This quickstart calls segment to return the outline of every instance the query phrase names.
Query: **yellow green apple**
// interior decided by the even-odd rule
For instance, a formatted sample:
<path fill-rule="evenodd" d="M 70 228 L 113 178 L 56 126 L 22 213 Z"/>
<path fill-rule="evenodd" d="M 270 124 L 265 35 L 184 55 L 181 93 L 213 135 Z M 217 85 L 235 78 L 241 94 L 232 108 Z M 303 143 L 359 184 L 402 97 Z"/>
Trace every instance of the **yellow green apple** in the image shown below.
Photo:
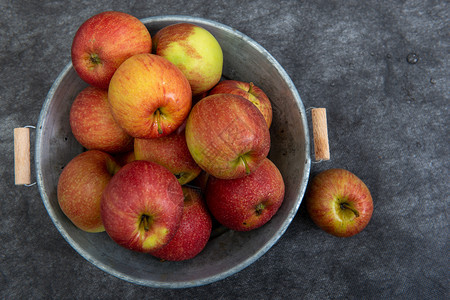
<path fill-rule="evenodd" d="M 173 63 L 181 70 L 188 80 L 191 86 L 193 95 L 197 95 L 209 90 L 218 83 L 222 75 L 223 61 L 223 53 L 220 45 L 214 36 L 208 31 L 200 26 L 188 23 L 178 23 L 164 27 L 155 34 L 153 38 L 153 53 L 164 57 Z"/>

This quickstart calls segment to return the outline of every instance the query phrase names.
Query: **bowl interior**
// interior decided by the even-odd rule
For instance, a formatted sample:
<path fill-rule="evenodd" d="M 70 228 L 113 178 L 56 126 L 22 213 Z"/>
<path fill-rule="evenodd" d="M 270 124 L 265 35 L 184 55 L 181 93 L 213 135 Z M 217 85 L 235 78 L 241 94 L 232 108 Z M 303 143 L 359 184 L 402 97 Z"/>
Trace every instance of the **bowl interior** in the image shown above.
<path fill-rule="evenodd" d="M 253 83 L 263 89 L 271 100 L 273 107 L 273 122 L 270 129 L 272 142 L 269 157 L 279 168 L 285 181 L 286 191 L 284 202 L 275 216 L 266 224 L 260 228 L 249 232 L 237 232 L 228 230 L 210 240 L 204 250 L 194 259 L 181 262 L 162 262 L 148 255 L 131 251 L 117 245 L 104 233 L 86 233 L 76 228 L 64 215 L 58 205 L 56 190 L 58 179 L 63 167 L 74 157 L 83 150 L 71 133 L 69 121 L 69 113 L 72 102 L 78 93 L 87 86 L 78 76 L 70 63 L 63 70 L 53 85 L 42 108 L 37 127 L 36 144 L 36 162 L 37 182 L 45 206 L 56 227 L 72 247 L 83 257 L 101 269 L 115 276 L 137 284 L 154 287 L 177 288 L 196 286 L 214 282 L 236 273 L 255 261 L 273 245 L 285 231 L 298 209 L 304 194 L 310 170 L 309 138 L 304 108 L 296 89 L 286 72 L 270 54 L 254 41 L 243 34 L 227 26 L 208 20 L 183 16 L 149 17 L 142 20 L 153 36 L 160 29 L 170 24 L 181 22 L 189 22 L 202 26 L 213 34 L 221 45 L 224 56 L 224 77 Z"/>

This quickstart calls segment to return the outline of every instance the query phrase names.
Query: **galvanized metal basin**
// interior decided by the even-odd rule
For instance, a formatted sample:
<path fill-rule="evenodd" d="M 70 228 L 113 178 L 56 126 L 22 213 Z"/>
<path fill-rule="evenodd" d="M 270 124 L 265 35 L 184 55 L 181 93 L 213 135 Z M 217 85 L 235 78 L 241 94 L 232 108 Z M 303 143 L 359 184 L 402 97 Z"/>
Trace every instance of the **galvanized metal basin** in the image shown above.
<path fill-rule="evenodd" d="M 270 130 L 272 143 L 269 158 L 278 166 L 285 180 L 286 192 L 283 204 L 271 221 L 260 228 L 249 232 L 237 232 L 229 230 L 210 240 L 204 250 L 194 259 L 181 262 L 162 262 L 148 255 L 130 251 L 115 244 L 106 233 L 87 233 L 78 229 L 65 217 L 58 204 L 56 190 L 58 179 L 62 169 L 72 158 L 84 150 L 70 133 L 69 114 L 72 101 L 81 90 L 87 86 L 78 76 L 70 63 L 64 69 L 57 78 L 49 92 L 41 111 L 37 127 L 35 157 L 38 187 L 44 204 L 52 221 L 66 241 L 84 258 L 105 272 L 132 283 L 146 286 L 164 288 L 182 288 L 202 285 L 218 281 L 236 273 L 253 263 L 271 248 L 283 234 L 296 214 L 305 192 L 310 170 L 310 144 L 305 110 L 297 90 L 286 72 L 274 58 L 257 43 L 245 35 L 225 25 L 205 19 L 182 16 L 163 16 L 146 18 L 142 20 L 153 36 L 158 30 L 170 24 L 181 22 L 189 22 L 202 26 L 213 34 L 221 45 L 224 55 L 224 77 L 237 80 L 252 82 L 263 89 L 269 97 L 273 106 L 273 122 Z"/>

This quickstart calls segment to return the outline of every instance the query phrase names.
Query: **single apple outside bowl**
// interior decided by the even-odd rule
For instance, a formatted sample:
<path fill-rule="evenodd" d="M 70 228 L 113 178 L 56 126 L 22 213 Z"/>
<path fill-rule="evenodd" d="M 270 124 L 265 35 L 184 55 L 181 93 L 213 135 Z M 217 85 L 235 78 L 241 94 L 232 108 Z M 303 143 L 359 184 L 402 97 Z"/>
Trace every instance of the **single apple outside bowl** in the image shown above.
<path fill-rule="evenodd" d="M 88 85 L 78 77 L 70 62 L 63 70 L 53 84 L 43 105 L 36 129 L 35 159 L 37 182 L 43 202 L 52 221 L 66 241 L 84 258 L 107 273 L 132 283 L 145 286 L 161 288 L 183 288 L 204 285 L 223 279 L 240 271 L 254 262 L 269 250 L 283 234 L 296 214 L 305 192 L 310 171 L 310 143 L 305 108 L 293 83 L 283 68 L 264 48 L 247 36 L 225 25 L 206 19 L 184 16 L 157 16 L 146 18 L 141 20 L 148 28 L 152 36 L 160 29 L 168 25 L 181 22 L 189 22 L 203 27 L 214 35 L 222 47 L 224 58 L 223 76 L 228 79 L 252 82 L 265 91 L 272 103 L 273 109 L 273 121 L 270 129 L 271 137 L 271 148 L 268 156 L 278 167 L 285 181 L 285 197 L 282 205 L 275 216 L 264 226 L 248 232 L 240 232 L 229 230 L 211 238 L 203 251 L 193 259 L 179 262 L 162 262 L 146 254 L 130 251 L 118 245 L 104 233 L 87 233 L 75 227 L 63 213 L 58 204 L 56 191 L 58 179 L 63 167 L 74 157 L 83 151 L 71 132 L 69 121 L 69 114 L 71 103 L 79 92 Z"/>

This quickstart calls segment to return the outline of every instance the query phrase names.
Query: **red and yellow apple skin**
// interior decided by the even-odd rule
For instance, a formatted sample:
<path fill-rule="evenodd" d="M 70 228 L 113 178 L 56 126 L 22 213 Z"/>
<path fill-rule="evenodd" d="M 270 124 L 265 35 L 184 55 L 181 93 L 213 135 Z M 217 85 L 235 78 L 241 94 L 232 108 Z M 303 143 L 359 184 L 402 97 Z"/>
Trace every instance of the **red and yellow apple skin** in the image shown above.
<path fill-rule="evenodd" d="M 104 189 L 115 173 L 119 170 L 120 166 L 115 162 L 112 156 L 104 152 L 97 150 L 89 150 L 74 157 L 64 168 L 59 178 L 57 188 L 57 196 L 59 205 L 64 214 L 70 219 L 75 226 L 84 231 L 89 232 L 100 232 L 105 231 L 101 217 L 101 200 Z"/>
<path fill-rule="evenodd" d="M 284 200 L 285 188 L 284 182 L 281 174 L 276 166 L 267 158 L 266 158 L 260 166 L 251 174 L 242 178 L 227 180 L 210 177 L 208 181 L 205 198 L 210 212 L 219 223 L 228 228 L 238 231 L 249 231 L 260 227 L 267 223 L 276 213 Z"/>
<path fill-rule="evenodd" d="M 174 131 L 184 122 L 188 115 L 192 104 L 192 94 L 189 83 L 186 78 L 176 66 L 164 58 L 153 54 L 138 54 L 124 61 L 114 74 L 109 85 L 108 98 L 113 116 L 118 124 L 130 135 L 136 138 L 155 138 L 168 135 Z"/>
<path fill-rule="evenodd" d="M 339 237 L 347 237 L 352 236 L 360 232 L 366 227 L 370 220 L 373 212 L 373 201 L 369 190 L 362 180 L 349 171 L 342 169 L 329 169 L 320 173 L 313 178 L 309 186 L 305 197 L 307 210 L 311 218 L 315 224 L 326 232 Z"/>
<path fill-rule="evenodd" d="M 185 131 L 187 144 L 192 157 L 201 168 L 212 176 L 223 179 L 233 179 L 245 176 L 256 170 L 261 163 L 266 157 L 270 149 L 270 133 L 264 118 L 257 108 L 249 101 L 243 97 L 231 94 L 217 94 L 205 97 L 193 107 L 187 121 Z"/>
<path fill-rule="evenodd" d="M 72 43 L 71 52 L 72 63 L 75 70 L 82 79 L 89 84 L 103 89 L 107 89 L 111 78 L 120 64 L 128 58 L 136 54 L 143 53 L 150 53 L 152 46 L 151 35 L 143 23 L 135 17 L 125 13 L 116 11 L 106 11 L 91 17 L 80 26 L 75 35 Z"/>
<path fill-rule="evenodd" d="M 196 163 L 192 157 L 187 146 L 184 131 L 180 132 L 181 133 L 174 132 L 168 136 L 150 139 L 142 139 L 136 138 L 134 144 L 135 160 L 148 160 L 159 164 L 165 167 L 175 175 L 181 185 L 183 185 L 191 181 L 198 176 L 202 170 Z"/>
<path fill-rule="evenodd" d="M 165 27 L 157 32 L 153 38 L 153 53 L 166 58 L 177 66 L 181 70 L 188 80 L 191 86 L 193 95 L 197 95 L 207 91 L 217 84 L 222 76 L 223 60 L 223 53 L 220 45 L 213 35 L 205 29 L 199 26 L 188 23 L 179 23 Z"/>
<path fill-rule="evenodd" d="M 70 124 L 73 135 L 80 144 L 87 149 L 94 149 L 112 153 L 126 152 L 133 149 L 133 138 L 126 133 L 115 121 L 112 115 L 109 107 L 107 91 L 93 86 L 88 86 L 79 93 L 72 104 L 70 112 Z"/>
<path fill-rule="evenodd" d="M 114 176 L 104 190 L 101 205 L 101 215 L 106 232 L 116 243 L 130 250 L 141 252 L 148 252 L 156 250 L 169 242 L 173 237 L 179 226 L 182 217 L 184 197 L 181 186 L 174 175 L 164 167 L 148 161 L 133 161 L 122 167 Z"/>
<path fill-rule="evenodd" d="M 183 187 L 184 199 L 184 205 L 183 214 L 180 225 L 175 235 L 169 243 L 156 251 L 150 252 L 150 254 L 160 259 L 171 261 L 180 261 L 194 258 L 196 256 L 203 250 L 209 240 L 212 228 L 212 220 L 200 192 L 192 188 L 187 187 Z"/>
<path fill-rule="evenodd" d="M 269 128 L 272 121 L 272 108 L 271 103 L 269 99 L 262 89 L 256 86 L 251 82 L 250 83 L 241 81 L 233 80 L 223 80 L 216 85 L 209 93 L 209 95 L 217 94 L 222 93 L 228 93 L 238 95 L 244 97 L 255 105 L 263 115 L 267 124 Z"/>

